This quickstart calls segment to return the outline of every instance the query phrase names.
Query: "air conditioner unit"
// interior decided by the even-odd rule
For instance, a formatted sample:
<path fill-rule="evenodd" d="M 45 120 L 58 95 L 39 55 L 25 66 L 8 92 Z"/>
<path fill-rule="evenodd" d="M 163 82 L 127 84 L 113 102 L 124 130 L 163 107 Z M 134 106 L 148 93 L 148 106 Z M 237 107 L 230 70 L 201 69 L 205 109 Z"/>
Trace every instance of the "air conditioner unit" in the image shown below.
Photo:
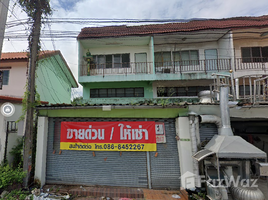
<path fill-rule="evenodd" d="M 162 73 L 170 73 L 170 69 L 162 69 Z"/>

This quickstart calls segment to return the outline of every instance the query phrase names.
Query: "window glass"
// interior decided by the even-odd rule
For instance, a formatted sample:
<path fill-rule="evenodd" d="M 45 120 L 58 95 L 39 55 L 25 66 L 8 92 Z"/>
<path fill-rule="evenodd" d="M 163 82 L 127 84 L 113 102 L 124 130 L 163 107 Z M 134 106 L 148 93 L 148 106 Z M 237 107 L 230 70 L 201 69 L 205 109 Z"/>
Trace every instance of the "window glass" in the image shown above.
<path fill-rule="evenodd" d="M 144 88 L 135 88 L 135 92 L 134 96 L 137 97 L 144 97 Z"/>
<path fill-rule="evenodd" d="M 116 91 L 116 96 L 119 97 L 124 97 L 125 96 L 124 89 L 125 88 L 117 88 Z"/>
<path fill-rule="evenodd" d="M 112 68 L 112 55 L 106 55 L 106 68 Z"/>
<path fill-rule="evenodd" d="M 242 56 L 242 62 L 251 62 L 251 57 L 250 48 L 248 47 L 243 47 L 245 48 L 241 48 Z"/>
<path fill-rule="evenodd" d="M 169 89 L 168 87 L 168 94 L 166 94 L 170 97 L 175 96 L 177 96 L 176 89 L 174 87 L 170 87 Z"/>
<path fill-rule="evenodd" d="M 261 62 L 261 58 L 260 47 L 252 47 L 251 50 L 252 52 L 253 62 Z"/>
<path fill-rule="evenodd" d="M 191 50 L 190 52 L 190 56 L 191 64 L 194 65 L 198 65 L 198 59 L 199 61 L 198 52 L 197 50 Z"/>
<path fill-rule="evenodd" d="M 97 67 L 100 69 L 104 68 L 105 66 L 105 57 L 103 56 L 98 56 L 98 63 Z"/>
<path fill-rule="evenodd" d="M 107 89 L 99 89 L 99 96 L 100 98 L 104 98 L 107 97 Z"/>
<path fill-rule="evenodd" d="M 171 52 L 163 52 L 162 56 L 163 54 L 163 66 L 171 66 Z"/>
<path fill-rule="evenodd" d="M 125 89 L 126 97 L 133 97 L 134 95 L 134 88 L 127 88 Z"/>
<path fill-rule="evenodd" d="M 90 92 L 90 97 L 93 98 L 97 98 L 98 96 L 98 89 L 91 89 Z"/>
<path fill-rule="evenodd" d="M 158 87 L 157 90 L 157 95 L 158 97 L 162 97 L 167 96 L 167 91 L 165 87 Z"/>
<path fill-rule="evenodd" d="M 190 58 L 189 53 L 189 51 L 181 51 L 181 55 L 182 65 L 189 65 Z"/>
<path fill-rule="evenodd" d="M 261 52 L 262 50 L 262 54 L 263 62 L 268 62 L 268 47 L 262 47 Z"/>
<path fill-rule="evenodd" d="M 9 70 L 3 70 L 3 85 L 8 85 L 9 81 Z"/>
<path fill-rule="evenodd" d="M 114 56 L 114 68 L 121 68 L 121 55 L 119 54 L 115 55 Z"/>
<path fill-rule="evenodd" d="M 130 67 L 130 64 L 129 61 L 130 63 L 129 54 L 122 54 L 122 67 L 126 68 L 129 67 Z"/>
<path fill-rule="evenodd" d="M 197 89 L 197 88 L 193 86 L 194 87 L 188 87 L 187 95 L 190 96 L 197 96 L 197 92 L 198 94 Z"/>
<path fill-rule="evenodd" d="M 108 96 L 106 97 L 116 97 L 116 89 L 108 89 Z"/>

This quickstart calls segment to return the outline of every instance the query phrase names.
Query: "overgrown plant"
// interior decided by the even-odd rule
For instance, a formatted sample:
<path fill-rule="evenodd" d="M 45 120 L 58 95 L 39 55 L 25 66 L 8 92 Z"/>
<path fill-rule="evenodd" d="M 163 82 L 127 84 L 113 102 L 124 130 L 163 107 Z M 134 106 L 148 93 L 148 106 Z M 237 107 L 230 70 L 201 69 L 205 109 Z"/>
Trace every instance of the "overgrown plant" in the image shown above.
<path fill-rule="evenodd" d="M 17 190 L 13 190 L 9 193 L 5 193 L 7 194 L 3 195 L 2 199 L 5 200 L 25 200 L 26 198 L 30 193 L 29 191 L 23 191 L 20 189 L 15 189 Z"/>
<path fill-rule="evenodd" d="M 1 173 L 0 180 L 0 189 L 4 189 L 8 187 L 9 186 L 17 184 L 21 184 L 23 182 L 23 178 L 24 178 L 26 174 L 27 173 L 23 172 L 23 169 L 19 167 L 15 168 L 10 167 L 8 164 L 5 164 L 0 166 L 0 175 Z"/>
<path fill-rule="evenodd" d="M 22 138 L 17 140 L 17 144 L 14 148 L 13 146 L 12 150 L 9 152 L 13 157 L 12 167 L 15 168 L 21 167 L 23 164 L 23 158 L 22 154 L 23 148 L 23 140 Z"/>

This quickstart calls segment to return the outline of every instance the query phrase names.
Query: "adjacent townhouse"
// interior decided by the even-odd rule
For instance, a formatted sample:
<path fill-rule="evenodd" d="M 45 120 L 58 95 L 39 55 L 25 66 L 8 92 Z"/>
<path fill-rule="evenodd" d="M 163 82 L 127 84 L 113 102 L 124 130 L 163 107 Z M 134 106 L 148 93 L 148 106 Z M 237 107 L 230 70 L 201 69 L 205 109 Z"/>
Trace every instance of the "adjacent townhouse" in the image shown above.
<path fill-rule="evenodd" d="M 23 126 L 24 128 L 24 121 L 16 121 L 23 115 L 22 108 L 22 101 L 24 97 L 24 93 L 26 90 L 26 86 L 28 74 L 28 62 L 29 60 L 27 52 L 10 52 L 1 54 L 0 69 L 2 72 L 2 88 L 0 91 L 0 106 L 8 102 L 13 104 L 15 108 L 15 111 L 13 115 L 9 117 L 5 117 L 4 115 L 0 114 L 0 125 L 1 129 L 0 134 L 0 162 L 7 158 L 10 164 L 12 162 L 12 158 L 9 153 L 12 148 L 17 144 L 17 139 L 22 137 L 24 133 Z M 40 96 L 41 104 L 58 103 L 71 103 L 71 89 L 79 87 L 68 65 L 60 52 L 61 51 L 41 51 L 39 57 L 38 65 L 36 71 L 36 91 Z"/>
<path fill-rule="evenodd" d="M 232 130 L 235 135 L 240 135 L 263 151 L 268 152 L 266 131 L 268 130 L 266 101 L 268 49 L 268 15 L 260 17 L 244 17 L 221 19 L 190 20 L 186 22 L 156 24 L 132 26 L 121 26 L 91 27 L 83 28 L 77 38 L 78 42 L 78 81 L 83 87 L 83 101 L 74 106 L 70 105 L 44 105 L 39 107 L 38 154 L 37 161 L 47 164 L 36 168 L 35 178 L 40 180 L 42 185 L 46 183 L 63 183 L 139 187 L 159 189 L 178 189 L 182 186 L 187 187 L 186 183 L 179 178 L 188 172 L 194 176 L 200 172 L 197 165 L 192 156 L 218 133 L 217 120 L 204 120 L 203 115 L 220 118 L 219 91 L 222 84 L 228 85 L 233 103 L 230 112 Z M 121 143 L 131 145 L 138 144 L 147 146 L 146 141 L 140 142 L 128 130 L 135 134 L 135 122 L 140 122 L 143 127 L 150 122 L 154 122 L 156 135 L 156 147 L 148 150 L 124 148 L 118 146 L 118 142 L 112 142 L 112 133 L 123 138 L 127 132 L 128 141 Z M 97 130 L 108 130 L 109 133 L 102 142 L 102 135 L 93 139 L 93 126 Z M 202 91 L 207 91 L 202 94 L 202 102 L 198 95 Z M 115 129 L 125 124 L 125 129 Z M 41 145 L 43 140 L 48 145 Z M 201 186 L 196 181 L 194 186 Z M 235 166 L 240 169 L 241 165 Z"/>

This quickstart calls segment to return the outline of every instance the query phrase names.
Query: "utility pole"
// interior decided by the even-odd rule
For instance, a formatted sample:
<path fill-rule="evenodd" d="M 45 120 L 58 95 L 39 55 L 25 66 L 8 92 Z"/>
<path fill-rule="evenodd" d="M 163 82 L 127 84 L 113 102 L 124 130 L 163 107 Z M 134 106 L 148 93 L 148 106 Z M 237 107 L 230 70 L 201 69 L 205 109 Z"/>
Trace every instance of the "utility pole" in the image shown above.
<path fill-rule="evenodd" d="M 9 0 L 2 0 L 0 4 L 0 20 L 1 18 L 0 23 L 0 59 L 1 57 L 2 49 L 4 37 L 6 21 L 7 20 L 7 16 L 9 4 Z M 3 72 L 4 71 L 0 71 L 0 90 L 2 90 Z M 7 138 L 6 139 L 7 141 Z"/>
<path fill-rule="evenodd" d="M 24 143 L 23 166 L 23 170 L 27 172 L 25 177 L 24 180 L 24 187 L 28 187 L 29 185 L 32 171 L 33 151 L 33 141 L 34 121 L 33 117 L 34 113 L 35 95 L 35 77 L 36 65 L 39 48 L 38 49 L 39 44 L 41 25 L 41 18 L 42 14 L 41 7 L 41 2 L 39 2 L 44 0 L 36 0 L 38 1 L 34 1 L 36 5 L 36 11 L 33 16 L 33 25 L 31 34 L 29 38 L 29 45 L 30 49 L 29 64 L 28 85 L 27 92 L 27 107 L 26 118 L 25 133 L 24 135 L 25 139 Z"/>
<path fill-rule="evenodd" d="M 9 0 L 2 0 L 0 4 L 0 20 L 1 18 L 0 23 L 0 58 L 1 56 L 2 48 L 4 36 L 6 22 L 7 18 L 7 14 L 9 5 Z"/>

